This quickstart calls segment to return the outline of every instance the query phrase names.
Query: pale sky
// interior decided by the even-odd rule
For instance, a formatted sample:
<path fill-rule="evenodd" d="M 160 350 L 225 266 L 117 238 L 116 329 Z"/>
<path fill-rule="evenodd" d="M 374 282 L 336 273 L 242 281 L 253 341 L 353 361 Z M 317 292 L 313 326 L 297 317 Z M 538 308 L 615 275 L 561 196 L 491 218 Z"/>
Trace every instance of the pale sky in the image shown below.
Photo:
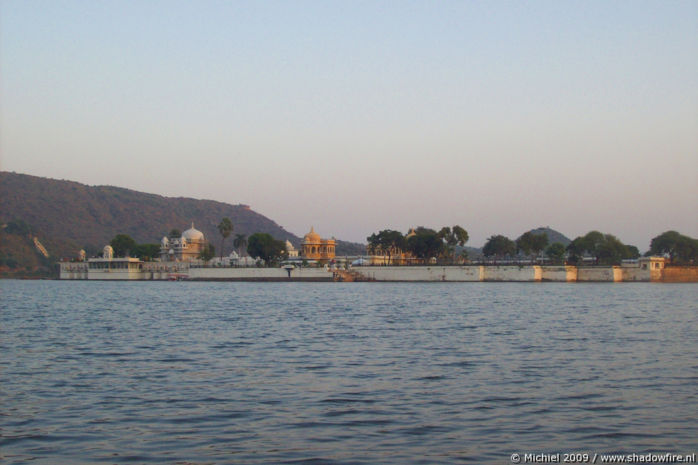
<path fill-rule="evenodd" d="M 113 185 L 170 196 L 183 196 L 246 204 L 300 236 L 313 225 L 320 234 L 360 242 L 376 230 L 460 224 L 470 232 L 472 246 L 481 246 L 489 235 L 504 234 L 512 237 L 537 226 L 550 226 L 573 238 L 595 228 L 646 250 L 652 237 L 670 228 L 698 238 L 698 2 L 692 1 L 315 1 L 0 1 L 0 169 L 85 183 Z"/>

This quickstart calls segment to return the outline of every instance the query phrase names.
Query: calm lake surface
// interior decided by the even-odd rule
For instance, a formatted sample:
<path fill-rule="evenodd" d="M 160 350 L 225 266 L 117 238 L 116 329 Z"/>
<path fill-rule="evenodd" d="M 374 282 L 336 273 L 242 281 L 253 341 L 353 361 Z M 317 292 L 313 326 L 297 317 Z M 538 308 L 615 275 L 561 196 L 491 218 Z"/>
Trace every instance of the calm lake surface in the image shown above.
<path fill-rule="evenodd" d="M 257 283 L 4 281 L 0 282 L 0 462 L 46 464 L 112 463 L 373 464 L 508 463 L 512 452 L 696 452 L 698 448 L 698 284 L 369 283 Z"/>

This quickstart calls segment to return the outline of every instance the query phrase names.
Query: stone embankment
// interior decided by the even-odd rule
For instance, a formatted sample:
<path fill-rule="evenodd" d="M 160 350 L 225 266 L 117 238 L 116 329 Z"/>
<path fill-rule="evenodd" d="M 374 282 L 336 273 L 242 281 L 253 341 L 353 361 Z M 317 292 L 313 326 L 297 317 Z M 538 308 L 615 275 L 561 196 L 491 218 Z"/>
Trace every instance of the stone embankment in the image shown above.
<path fill-rule="evenodd" d="M 365 280 L 376 281 L 409 282 L 432 282 L 436 281 L 453 282 L 698 282 L 698 267 L 669 267 L 658 269 L 645 269 L 635 266 L 596 266 L 590 267 L 525 265 L 521 266 L 471 265 L 469 266 L 382 266 L 356 267 L 351 270 L 361 275 Z"/>
<path fill-rule="evenodd" d="M 159 262 L 141 263 L 136 271 L 122 268 L 106 269 L 91 269 L 86 262 L 60 264 L 60 279 L 119 280 L 154 280 L 245 281 L 328 281 L 351 282 L 369 281 L 386 282 L 698 282 L 698 267 L 682 267 L 674 266 L 657 268 L 636 266 L 597 266 L 589 267 L 521 265 L 409 266 L 358 266 L 347 270 L 309 267 L 297 268 L 194 267 L 185 262 Z"/>

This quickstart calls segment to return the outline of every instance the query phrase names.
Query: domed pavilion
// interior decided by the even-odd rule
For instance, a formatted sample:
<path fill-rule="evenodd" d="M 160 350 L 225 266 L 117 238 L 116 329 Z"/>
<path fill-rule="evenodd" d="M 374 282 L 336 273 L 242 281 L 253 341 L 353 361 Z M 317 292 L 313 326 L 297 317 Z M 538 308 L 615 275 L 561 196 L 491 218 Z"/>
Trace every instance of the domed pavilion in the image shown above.
<path fill-rule="evenodd" d="M 160 261 L 188 261 L 197 260 L 201 252 L 207 244 L 203 233 L 195 228 L 193 221 L 191 228 L 184 231 L 180 237 L 163 237 L 161 241 L 160 256 Z"/>
<path fill-rule="evenodd" d="M 305 235 L 301 243 L 301 257 L 304 259 L 311 260 L 326 261 L 334 259 L 335 255 L 335 239 L 323 239 L 320 235 L 315 232 L 312 226 L 310 232 Z"/>

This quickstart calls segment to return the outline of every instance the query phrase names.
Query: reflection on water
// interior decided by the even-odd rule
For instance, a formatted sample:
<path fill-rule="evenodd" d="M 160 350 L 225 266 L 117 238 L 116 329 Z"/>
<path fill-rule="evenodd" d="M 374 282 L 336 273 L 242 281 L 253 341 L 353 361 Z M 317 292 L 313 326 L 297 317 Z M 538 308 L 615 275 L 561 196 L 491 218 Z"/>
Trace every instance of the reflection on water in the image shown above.
<path fill-rule="evenodd" d="M 6 463 L 306 463 L 310 464 L 507 463 L 512 452 L 695 452 L 698 438 L 697 285 L 617 284 L 413 283 L 134 283 L 1 281 L 0 286 L 0 455 Z"/>

